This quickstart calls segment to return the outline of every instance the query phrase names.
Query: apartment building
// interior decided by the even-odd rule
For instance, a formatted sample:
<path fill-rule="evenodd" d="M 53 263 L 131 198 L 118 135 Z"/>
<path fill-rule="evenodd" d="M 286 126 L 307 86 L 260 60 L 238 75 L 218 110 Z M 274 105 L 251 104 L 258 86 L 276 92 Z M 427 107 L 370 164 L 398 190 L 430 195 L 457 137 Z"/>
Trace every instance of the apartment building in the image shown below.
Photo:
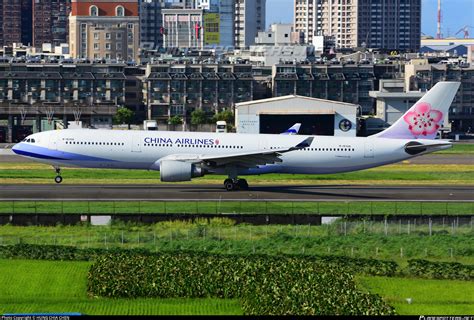
<path fill-rule="evenodd" d="M 126 0 L 116 1 L 72 0 L 72 11 L 69 20 L 69 39 L 71 55 L 73 58 L 94 59 L 100 59 L 102 58 L 116 60 L 138 61 L 139 53 L 139 40 L 140 34 L 138 4 L 137 0 Z"/>
<path fill-rule="evenodd" d="M 40 48 L 44 43 L 48 43 L 57 46 L 64 43 L 68 43 L 69 33 L 69 28 L 68 17 L 71 11 L 71 0 L 34 0 L 32 3 L 32 18 L 33 46 Z"/>
<path fill-rule="evenodd" d="M 202 49 L 204 45 L 204 33 L 203 24 L 204 10 L 200 9 L 162 9 L 164 33 L 163 37 L 164 47 L 169 48 L 177 48 L 184 49 L 189 48 Z"/>
<path fill-rule="evenodd" d="M 474 125 L 474 66 L 466 67 L 460 67 L 459 65 L 445 64 L 429 64 L 427 60 L 423 59 L 415 59 L 405 66 L 405 88 L 409 91 L 418 91 L 425 92 L 432 88 L 438 81 L 460 81 L 461 85 L 451 107 L 449 115 L 449 120 L 452 125 L 452 130 L 466 132 L 470 127 L 472 132 Z"/>
<path fill-rule="evenodd" d="M 0 63 L 0 134 L 4 141 L 14 142 L 22 139 L 24 135 L 40 131 L 54 129 L 54 125 L 47 120 L 58 121 L 63 125 L 69 121 L 80 120 L 84 123 L 99 128 L 105 124 L 112 126 L 112 116 L 116 113 L 117 105 L 127 105 L 125 91 L 127 78 L 125 74 L 127 68 L 125 64 L 79 63 Z"/>
<path fill-rule="evenodd" d="M 252 73 L 252 65 L 246 64 L 220 64 L 190 63 L 183 64 L 179 63 L 162 63 L 148 64 L 144 81 L 144 90 L 143 94 L 148 111 L 148 118 L 158 120 L 166 123 L 171 116 L 178 115 L 184 117 L 189 117 L 192 111 L 199 108 L 211 115 L 225 109 L 234 108 L 236 103 L 253 100 L 254 79 Z"/>
<path fill-rule="evenodd" d="M 0 3 L 0 46 L 11 46 L 15 43 L 22 43 L 26 45 L 31 44 L 32 40 L 32 4 L 33 0 L 2 0 Z"/>
<path fill-rule="evenodd" d="M 420 47 L 421 25 L 421 0 L 295 0 L 295 16 L 294 21 L 295 31 L 303 33 L 305 42 L 312 44 L 315 36 L 331 36 L 335 38 L 336 48 L 353 48 L 357 47 L 380 48 L 389 50 L 418 51 Z"/>
<path fill-rule="evenodd" d="M 361 105 L 361 113 L 368 114 L 373 112 L 374 105 L 373 100 L 369 95 L 369 91 L 372 91 L 377 86 L 375 65 L 329 65 L 307 64 L 278 64 L 273 66 L 272 79 L 273 97 L 279 97 L 289 95 L 297 95 L 350 103 Z"/>
<path fill-rule="evenodd" d="M 264 31 L 266 28 L 266 0 L 235 0 L 235 17 L 234 15 L 235 22 L 235 47 L 239 49 L 247 48 L 254 43 L 259 31 Z"/>
<path fill-rule="evenodd" d="M 139 6 L 140 28 L 140 47 L 149 50 L 155 50 L 163 46 L 163 41 L 164 29 L 163 24 L 162 9 L 167 8 L 167 2 L 164 0 L 140 0 Z"/>

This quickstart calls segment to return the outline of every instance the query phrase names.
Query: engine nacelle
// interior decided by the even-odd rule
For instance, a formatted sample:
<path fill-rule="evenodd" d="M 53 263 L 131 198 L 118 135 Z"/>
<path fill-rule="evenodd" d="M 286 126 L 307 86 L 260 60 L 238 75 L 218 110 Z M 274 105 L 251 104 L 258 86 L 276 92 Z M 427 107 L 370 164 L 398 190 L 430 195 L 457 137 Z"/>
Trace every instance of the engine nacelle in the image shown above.
<path fill-rule="evenodd" d="M 164 160 L 160 162 L 160 178 L 162 182 L 173 182 L 190 181 L 192 178 L 204 176 L 205 172 L 202 168 L 194 164 L 188 162 L 172 160 Z"/>

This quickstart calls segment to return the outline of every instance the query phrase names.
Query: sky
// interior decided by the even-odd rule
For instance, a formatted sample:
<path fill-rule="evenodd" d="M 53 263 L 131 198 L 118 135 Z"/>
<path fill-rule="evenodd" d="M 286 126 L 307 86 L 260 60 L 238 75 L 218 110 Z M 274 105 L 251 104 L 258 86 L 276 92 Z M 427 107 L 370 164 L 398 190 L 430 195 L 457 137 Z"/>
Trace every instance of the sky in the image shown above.
<path fill-rule="evenodd" d="M 445 37 L 452 36 L 466 25 L 473 26 L 470 30 L 470 37 L 474 39 L 474 0 L 442 0 L 442 9 L 443 13 L 442 32 Z M 272 23 L 293 23 L 294 7 L 294 0 L 267 0 L 267 15 L 266 20 L 268 26 Z M 422 0 L 422 32 L 428 35 L 436 36 L 437 27 L 437 0 Z M 457 37 L 463 37 L 462 31 Z"/>

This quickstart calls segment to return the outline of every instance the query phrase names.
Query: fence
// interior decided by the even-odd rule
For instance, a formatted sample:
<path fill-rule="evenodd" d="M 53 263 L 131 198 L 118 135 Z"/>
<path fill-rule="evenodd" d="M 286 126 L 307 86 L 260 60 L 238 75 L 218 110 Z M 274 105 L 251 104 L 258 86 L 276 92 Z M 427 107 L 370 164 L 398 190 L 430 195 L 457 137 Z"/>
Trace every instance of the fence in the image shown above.
<path fill-rule="evenodd" d="M 474 202 L 394 201 L 342 201 L 338 202 L 330 201 L 304 202 L 268 201 L 194 201 L 188 202 L 172 201 L 46 201 L 0 201 L 0 214 L 199 214 L 223 214 L 227 213 L 240 214 L 307 214 L 331 216 L 370 215 L 420 215 L 433 216 L 437 215 L 468 216 L 474 215 Z"/>
<path fill-rule="evenodd" d="M 428 257 L 473 259 L 474 252 L 472 248 L 473 225 L 458 226 L 455 222 L 446 225 L 420 224 L 416 219 L 402 220 L 398 223 L 385 221 L 378 222 L 368 221 L 349 221 L 343 220 L 336 223 L 320 226 L 307 225 L 293 226 L 269 226 L 229 225 L 222 219 L 218 221 L 198 221 L 194 224 L 181 222 L 165 223 L 152 227 L 121 228 L 123 226 L 95 227 L 77 226 L 52 229 L 35 227 L 29 228 L 8 227 L 4 230 L 0 229 L 0 245 L 9 245 L 21 243 L 76 246 L 82 248 L 140 248 L 159 251 L 207 251 L 217 253 L 257 253 L 268 254 L 287 253 L 344 255 L 356 257 L 401 258 L 421 258 Z M 437 240 L 430 240 L 436 236 Z"/>

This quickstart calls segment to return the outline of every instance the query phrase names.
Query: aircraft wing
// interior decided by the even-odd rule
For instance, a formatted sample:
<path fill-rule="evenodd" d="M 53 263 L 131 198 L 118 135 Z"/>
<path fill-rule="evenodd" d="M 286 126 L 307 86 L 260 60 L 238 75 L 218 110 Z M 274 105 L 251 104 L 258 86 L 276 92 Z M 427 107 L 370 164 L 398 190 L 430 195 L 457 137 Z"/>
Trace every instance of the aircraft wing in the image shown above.
<path fill-rule="evenodd" d="M 228 165 L 232 165 L 240 167 L 251 168 L 261 165 L 271 164 L 281 162 L 280 156 L 284 153 L 297 150 L 303 149 L 310 146 L 314 138 L 313 137 L 309 137 L 293 147 L 270 150 L 260 150 L 249 152 L 238 153 L 222 155 L 173 155 L 166 157 L 166 159 L 179 161 L 183 161 L 197 163 L 202 163 L 208 167 L 213 168 L 220 167 Z"/>

